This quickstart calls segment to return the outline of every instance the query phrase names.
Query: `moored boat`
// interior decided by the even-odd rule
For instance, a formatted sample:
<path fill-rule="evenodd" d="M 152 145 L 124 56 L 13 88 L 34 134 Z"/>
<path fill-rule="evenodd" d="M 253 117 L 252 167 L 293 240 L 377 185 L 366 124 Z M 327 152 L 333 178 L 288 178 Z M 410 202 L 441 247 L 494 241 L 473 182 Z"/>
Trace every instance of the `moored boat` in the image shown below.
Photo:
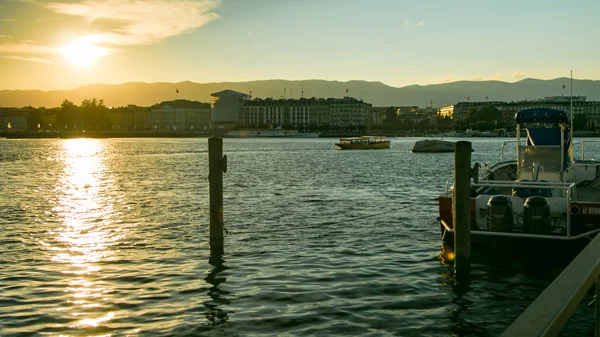
<path fill-rule="evenodd" d="M 472 244 L 483 243 L 487 246 L 510 248 L 517 244 L 549 246 L 551 250 L 567 246 L 578 249 L 586 245 L 600 230 L 600 161 L 585 160 L 585 141 L 582 145 L 582 158 L 576 161 L 573 156 L 573 139 L 569 129 L 567 115 L 564 111 L 542 108 L 521 110 L 515 115 L 517 129 L 515 141 L 503 142 L 500 162 L 493 165 L 487 164 L 475 169 L 472 175 L 470 211 Z M 454 233 L 452 211 L 453 188 L 447 188 L 439 198 L 439 216 L 441 233 L 444 243 L 452 247 Z M 504 160 L 504 147 L 509 143 L 516 143 L 516 160 Z M 522 127 L 527 135 L 523 145 L 520 136 Z"/>
<path fill-rule="evenodd" d="M 339 138 L 339 141 L 335 145 L 340 149 L 386 149 L 390 147 L 391 142 L 389 138 L 382 136 L 362 136 L 360 137 L 351 137 Z"/>

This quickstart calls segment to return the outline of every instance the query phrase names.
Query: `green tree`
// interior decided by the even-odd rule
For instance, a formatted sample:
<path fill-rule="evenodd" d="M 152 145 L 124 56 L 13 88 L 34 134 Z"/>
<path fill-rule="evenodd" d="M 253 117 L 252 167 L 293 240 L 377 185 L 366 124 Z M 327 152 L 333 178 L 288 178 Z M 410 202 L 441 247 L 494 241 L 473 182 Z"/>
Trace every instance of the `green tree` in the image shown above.
<path fill-rule="evenodd" d="M 398 120 L 397 115 L 397 111 L 398 109 L 394 107 L 387 107 L 385 111 L 385 124 L 397 124 Z"/>
<path fill-rule="evenodd" d="M 93 130 L 106 130 L 108 123 L 108 108 L 104 104 L 103 100 L 94 98 L 92 99 L 84 99 L 80 107 L 81 111 L 81 116 L 82 122 L 85 128 Z"/>
<path fill-rule="evenodd" d="M 78 107 L 74 103 L 70 101 L 65 99 L 62 103 L 58 112 L 57 117 L 58 129 L 60 130 L 69 129 L 73 129 L 76 123 L 75 121 L 78 113 Z"/>

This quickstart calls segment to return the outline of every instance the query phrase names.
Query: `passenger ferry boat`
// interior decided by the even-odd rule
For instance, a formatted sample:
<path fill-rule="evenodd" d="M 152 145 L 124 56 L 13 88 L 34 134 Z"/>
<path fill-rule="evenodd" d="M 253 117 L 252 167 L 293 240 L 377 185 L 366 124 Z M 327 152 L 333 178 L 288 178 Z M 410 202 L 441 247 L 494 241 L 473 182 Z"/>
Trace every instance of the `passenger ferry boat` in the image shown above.
<path fill-rule="evenodd" d="M 223 135 L 224 137 L 239 138 L 262 137 L 279 137 L 302 138 L 316 138 L 320 136 L 320 133 L 314 132 L 299 132 L 296 130 L 270 129 L 249 129 L 247 130 L 229 130 Z"/>
<path fill-rule="evenodd" d="M 335 144 L 339 149 L 385 149 L 390 148 L 390 144 L 391 142 L 389 138 L 382 136 L 363 136 L 359 137 L 353 137 L 339 138 L 339 142 Z"/>
<path fill-rule="evenodd" d="M 493 247 L 505 244 L 507 249 L 518 243 L 533 244 L 549 244 L 554 248 L 565 245 L 582 249 L 600 230 L 600 161 L 585 159 L 585 142 L 582 142 L 582 152 L 580 161 L 573 158 L 573 140 L 568 126 L 566 112 L 544 108 L 522 110 L 516 114 L 516 141 L 503 142 L 500 162 L 493 165 L 488 164 L 481 167 L 476 163 L 472 174 L 470 212 L 471 244 L 484 243 Z M 439 218 L 442 237 L 447 246 L 453 247 L 454 234 L 452 212 L 453 187 L 449 189 L 447 184 L 445 192 L 439 196 Z M 516 143 L 516 160 L 504 160 L 504 148 L 509 143 Z M 521 127 L 527 132 L 525 144 L 521 143 Z"/>

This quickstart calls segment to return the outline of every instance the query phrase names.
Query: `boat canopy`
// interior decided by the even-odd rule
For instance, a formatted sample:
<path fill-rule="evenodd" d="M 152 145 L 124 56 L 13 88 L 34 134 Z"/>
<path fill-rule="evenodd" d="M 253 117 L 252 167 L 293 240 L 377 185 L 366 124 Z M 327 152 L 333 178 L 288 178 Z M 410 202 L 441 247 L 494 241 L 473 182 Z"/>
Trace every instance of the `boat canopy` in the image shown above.
<path fill-rule="evenodd" d="M 526 141 L 528 146 L 561 146 L 561 132 L 560 128 L 527 128 L 527 139 Z M 563 142 L 565 147 L 569 147 L 570 141 L 569 131 L 564 132 L 564 137 Z"/>
<path fill-rule="evenodd" d="M 568 121 L 567 115 L 565 111 L 546 108 L 533 108 L 529 109 L 518 111 L 515 117 L 516 123 L 520 124 L 523 123 L 567 123 Z"/>
<path fill-rule="evenodd" d="M 532 171 L 535 166 L 543 167 L 543 175 L 560 174 L 568 165 L 574 159 L 571 144 L 571 138 L 570 131 L 567 124 L 568 120 L 567 115 L 564 111 L 545 108 L 533 108 L 520 111 L 516 114 L 516 124 L 529 123 L 526 128 L 527 135 L 525 147 L 520 147 L 521 158 L 521 165 L 519 175 L 519 180 L 523 178 L 521 174 Z M 519 124 L 516 129 L 519 130 Z"/>

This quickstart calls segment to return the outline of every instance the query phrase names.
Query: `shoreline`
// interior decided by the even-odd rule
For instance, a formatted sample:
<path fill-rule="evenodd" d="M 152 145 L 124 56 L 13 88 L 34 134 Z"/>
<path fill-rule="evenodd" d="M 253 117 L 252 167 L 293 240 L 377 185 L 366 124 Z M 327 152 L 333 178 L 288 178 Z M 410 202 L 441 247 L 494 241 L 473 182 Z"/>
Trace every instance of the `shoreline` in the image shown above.
<path fill-rule="evenodd" d="M 67 132 L 22 131 L 12 131 L 8 132 L 0 132 L 0 138 L 13 139 L 52 139 L 93 138 L 97 139 L 112 138 L 207 138 L 213 136 L 213 132 L 143 132 L 123 132 L 105 131 L 83 132 L 79 131 Z M 322 132 L 320 136 L 314 138 L 329 138 L 352 137 L 358 137 L 366 135 L 377 135 L 401 138 L 405 137 L 458 138 L 513 138 L 515 137 L 503 136 L 460 135 L 460 134 L 450 136 L 444 133 L 437 134 L 424 132 L 391 132 L 387 133 L 377 132 Z M 574 137 L 600 137 L 600 131 L 582 131 L 574 132 Z M 226 137 L 219 135 L 223 138 L 234 138 L 238 139 L 251 138 L 295 138 L 312 139 L 305 137 Z"/>

